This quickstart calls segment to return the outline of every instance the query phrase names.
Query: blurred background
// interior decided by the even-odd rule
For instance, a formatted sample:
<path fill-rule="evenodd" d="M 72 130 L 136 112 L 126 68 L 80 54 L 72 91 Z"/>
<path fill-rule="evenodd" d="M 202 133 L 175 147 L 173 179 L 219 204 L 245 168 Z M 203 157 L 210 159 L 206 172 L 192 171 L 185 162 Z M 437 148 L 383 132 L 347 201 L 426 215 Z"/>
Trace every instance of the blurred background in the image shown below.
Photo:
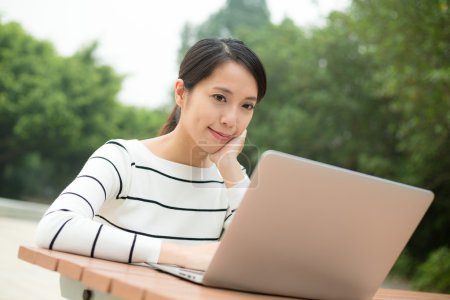
<path fill-rule="evenodd" d="M 251 147 L 245 147 L 242 162 L 251 173 L 262 150 L 273 149 L 431 190 L 435 193 L 435 200 L 389 275 L 389 281 L 403 288 L 450 293 L 450 4 L 448 0 L 420 0 L 276 1 L 262 0 L 166 1 L 149 5 L 146 1 L 46 1 L 2 0 L 0 4 L 0 198 L 0 216 L 12 231 L 23 224 L 16 221 L 23 217 L 29 223 L 28 211 L 35 211 L 28 230 L 34 226 L 42 211 L 76 175 L 90 154 L 110 138 L 141 139 L 155 136 L 173 106 L 172 85 L 177 77 L 177 66 L 186 50 L 197 40 L 204 37 L 232 37 L 241 39 L 255 51 L 264 63 L 268 77 L 268 93 L 257 108 L 247 137 Z M 7 239 L 8 229 L 3 228 L 1 240 Z"/>

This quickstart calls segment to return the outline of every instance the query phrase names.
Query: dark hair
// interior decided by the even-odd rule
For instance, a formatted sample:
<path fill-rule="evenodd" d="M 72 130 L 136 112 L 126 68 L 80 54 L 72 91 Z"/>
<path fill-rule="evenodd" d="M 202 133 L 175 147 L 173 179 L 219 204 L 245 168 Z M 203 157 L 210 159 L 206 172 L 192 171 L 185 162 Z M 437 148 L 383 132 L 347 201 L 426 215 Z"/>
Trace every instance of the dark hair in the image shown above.
<path fill-rule="evenodd" d="M 257 84 L 257 103 L 264 97 L 266 90 L 266 74 L 263 66 L 257 55 L 240 40 L 232 39 L 228 38 L 224 39 L 209 38 L 200 40 L 189 49 L 180 65 L 179 74 L 178 78 L 183 80 L 185 89 L 191 90 L 197 83 L 211 75 L 214 70 L 218 65 L 231 60 L 241 64 L 248 69 L 253 76 Z M 176 104 L 160 132 L 160 136 L 166 134 L 174 130 L 178 123 L 180 115 L 180 108 Z"/>

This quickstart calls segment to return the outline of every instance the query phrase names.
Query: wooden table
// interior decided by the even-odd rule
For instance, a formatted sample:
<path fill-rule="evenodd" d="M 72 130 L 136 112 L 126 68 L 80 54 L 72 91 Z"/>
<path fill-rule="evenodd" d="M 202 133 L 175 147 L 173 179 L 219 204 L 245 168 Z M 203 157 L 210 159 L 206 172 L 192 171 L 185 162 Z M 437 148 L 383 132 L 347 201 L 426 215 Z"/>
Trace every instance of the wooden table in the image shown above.
<path fill-rule="evenodd" d="M 161 272 L 157 271 L 145 266 L 119 263 L 33 247 L 21 246 L 18 253 L 18 257 L 23 260 L 61 274 L 61 289 L 64 297 L 75 299 L 124 299 L 128 300 L 181 299 L 284 299 L 291 299 L 291 298 L 263 295 L 219 289 L 200 286 Z M 450 300 L 450 295 L 379 288 L 373 299 L 393 300 L 422 299 Z"/>

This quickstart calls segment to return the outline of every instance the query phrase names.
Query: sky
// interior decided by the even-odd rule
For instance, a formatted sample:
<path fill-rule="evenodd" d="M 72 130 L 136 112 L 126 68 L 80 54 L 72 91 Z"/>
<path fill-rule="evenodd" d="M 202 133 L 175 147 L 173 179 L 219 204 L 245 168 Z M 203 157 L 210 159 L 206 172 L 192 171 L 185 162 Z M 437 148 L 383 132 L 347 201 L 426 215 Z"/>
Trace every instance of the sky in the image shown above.
<path fill-rule="evenodd" d="M 181 40 L 180 33 L 186 21 L 197 26 L 225 5 L 226 0 L 166 0 L 162 1 L 140 0 L 0 0 L 0 17 L 3 23 L 14 21 L 19 22 L 35 38 L 52 42 L 60 55 L 69 56 L 84 46 L 94 41 L 100 42 L 95 55 L 100 63 L 110 65 L 120 74 L 126 75 L 122 85 L 122 89 L 118 96 L 119 100 L 126 104 L 150 108 L 166 105 L 172 102 L 172 88 L 177 76 L 178 67 L 176 59 Z M 343 10 L 349 5 L 350 0 L 266 0 L 271 16 L 271 21 L 277 25 L 286 17 L 290 17 L 299 27 L 323 25 L 326 17 L 331 10 Z"/>

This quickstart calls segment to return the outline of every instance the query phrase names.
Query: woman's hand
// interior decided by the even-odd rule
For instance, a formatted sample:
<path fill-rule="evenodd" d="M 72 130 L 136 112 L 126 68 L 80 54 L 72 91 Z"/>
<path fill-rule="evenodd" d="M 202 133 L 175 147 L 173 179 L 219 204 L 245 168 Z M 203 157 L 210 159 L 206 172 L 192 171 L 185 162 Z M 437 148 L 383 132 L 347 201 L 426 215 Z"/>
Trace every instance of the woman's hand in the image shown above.
<path fill-rule="evenodd" d="M 241 152 L 245 144 L 246 135 L 248 130 L 244 130 L 240 135 L 232 139 L 228 142 L 220 149 L 216 152 L 212 154 L 209 155 L 210 159 L 217 165 L 219 164 L 222 159 L 225 159 L 229 157 L 234 158 L 236 159 L 237 157 Z"/>
<path fill-rule="evenodd" d="M 216 165 L 224 179 L 226 187 L 230 187 L 241 181 L 244 177 L 241 167 L 236 157 L 242 152 L 245 142 L 247 131 L 248 130 L 244 130 L 241 135 L 231 140 L 215 153 L 209 155 L 210 159 Z"/>
<path fill-rule="evenodd" d="M 206 270 L 209 264 L 217 249 L 219 242 L 214 242 L 206 244 L 198 245 L 183 245 L 163 242 L 161 248 L 160 256 L 158 262 L 159 263 L 174 264 L 186 268 L 201 270 Z"/>

